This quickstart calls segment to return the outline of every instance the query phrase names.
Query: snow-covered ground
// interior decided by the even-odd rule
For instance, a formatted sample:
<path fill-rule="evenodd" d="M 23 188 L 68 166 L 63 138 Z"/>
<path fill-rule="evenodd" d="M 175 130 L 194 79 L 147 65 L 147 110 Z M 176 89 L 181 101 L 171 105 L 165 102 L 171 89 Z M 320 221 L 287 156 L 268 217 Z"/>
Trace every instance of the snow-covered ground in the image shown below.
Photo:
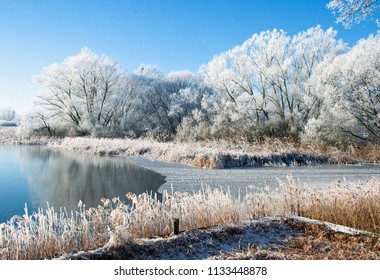
<path fill-rule="evenodd" d="M 139 259 L 153 260 L 224 259 L 316 259 L 320 258 L 333 259 L 380 259 L 379 249 L 380 244 L 371 247 L 367 244 L 377 241 L 379 237 L 371 233 L 337 225 L 295 216 L 271 216 L 271 217 L 202 229 L 192 230 L 165 238 L 159 237 L 151 239 L 134 239 L 127 237 L 123 240 L 112 240 L 102 248 L 92 251 L 73 254 L 65 254 L 59 259 Z M 352 244 L 346 248 L 337 247 L 342 238 L 349 238 Z M 306 250 L 305 246 L 313 247 L 314 252 Z M 321 257 L 324 251 L 326 257 Z M 322 240 L 325 235 L 328 239 Z"/>

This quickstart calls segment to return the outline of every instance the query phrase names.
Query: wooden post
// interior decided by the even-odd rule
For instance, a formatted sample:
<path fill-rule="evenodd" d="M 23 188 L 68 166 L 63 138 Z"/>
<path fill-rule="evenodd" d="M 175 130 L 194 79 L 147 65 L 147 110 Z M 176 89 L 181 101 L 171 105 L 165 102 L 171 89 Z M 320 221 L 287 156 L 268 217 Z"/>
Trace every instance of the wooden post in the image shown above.
<path fill-rule="evenodd" d="M 179 219 L 174 219 L 174 233 L 175 235 L 179 234 Z"/>

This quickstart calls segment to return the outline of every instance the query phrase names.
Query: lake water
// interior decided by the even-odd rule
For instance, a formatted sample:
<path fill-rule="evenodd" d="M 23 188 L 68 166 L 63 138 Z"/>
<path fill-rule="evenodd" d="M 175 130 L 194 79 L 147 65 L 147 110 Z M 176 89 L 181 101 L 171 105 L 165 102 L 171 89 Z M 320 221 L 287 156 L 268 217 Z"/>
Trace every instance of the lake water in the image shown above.
<path fill-rule="evenodd" d="M 158 173 L 139 166 L 122 157 L 101 157 L 53 151 L 41 146 L 0 146 L 0 222 L 7 220 L 14 215 L 23 215 L 25 204 L 27 204 L 29 212 L 35 211 L 40 207 L 46 207 L 48 202 L 50 206 L 55 208 L 64 207 L 69 210 L 78 210 L 78 204 L 80 200 L 88 207 L 95 207 L 99 204 L 102 197 L 110 198 L 117 197 L 124 198 L 127 192 L 142 193 L 146 191 L 157 192 L 158 188 L 165 182 L 165 177 Z"/>
<path fill-rule="evenodd" d="M 50 150 L 42 146 L 0 146 L 0 223 L 8 220 L 15 215 L 22 215 L 26 203 L 30 213 L 41 207 L 46 207 L 48 203 L 57 210 L 61 207 L 71 210 L 78 210 L 77 206 L 80 199 L 88 207 L 95 207 L 99 204 L 102 197 L 110 198 L 115 197 L 124 198 L 126 193 L 130 192 L 135 193 L 172 191 L 192 192 L 199 190 L 204 186 L 230 188 L 234 193 L 244 189 L 249 186 L 263 187 L 267 185 L 273 187 L 278 186 L 277 179 L 285 180 L 288 173 L 292 173 L 293 177 L 300 180 L 306 185 L 323 186 L 336 182 L 361 184 L 366 182 L 373 176 L 380 177 L 380 167 L 375 165 L 294 167 L 269 167 L 214 170 L 197 168 L 186 165 L 169 163 L 134 157 L 103 157 L 60 152 Z"/>

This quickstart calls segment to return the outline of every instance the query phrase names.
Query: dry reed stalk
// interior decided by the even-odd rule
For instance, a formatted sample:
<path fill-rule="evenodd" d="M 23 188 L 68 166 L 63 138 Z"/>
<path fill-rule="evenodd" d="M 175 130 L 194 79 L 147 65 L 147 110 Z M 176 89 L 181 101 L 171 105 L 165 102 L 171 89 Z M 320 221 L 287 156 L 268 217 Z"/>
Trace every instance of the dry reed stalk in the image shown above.
<path fill-rule="evenodd" d="M 44 212 L 41 208 L 37 213 L 29 214 L 26 207 L 24 216 L 12 218 L 9 222 L 0 224 L 0 259 L 35 259 L 48 258 L 66 253 L 97 248 L 107 243 L 110 239 L 117 243 L 135 238 L 162 236 L 169 236 L 173 231 L 173 219 L 179 219 L 181 231 L 224 224 L 278 214 L 292 214 L 334 223 L 369 231 L 380 233 L 380 184 L 375 177 L 365 186 L 353 187 L 334 185 L 322 190 L 309 187 L 304 187 L 289 174 L 286 182 L 279 181 L 282 188 L 278 191 L 247 189 L 245 195 L 234 195 L 228 190 L 204 188 L 194 194 L 173 192 L 165 192 L 161 201 L 155 195 L 146 193 L 139 195 L 128 193 L 127 197 L 131 203 L 127 205 L 117 198 L 111 199 L 102 199 L 101 204 L 96 208 L 87 209 L 80 202 L 78 211 L 69 213 L 63 209 L 57 211 L 48 207 Z"/>

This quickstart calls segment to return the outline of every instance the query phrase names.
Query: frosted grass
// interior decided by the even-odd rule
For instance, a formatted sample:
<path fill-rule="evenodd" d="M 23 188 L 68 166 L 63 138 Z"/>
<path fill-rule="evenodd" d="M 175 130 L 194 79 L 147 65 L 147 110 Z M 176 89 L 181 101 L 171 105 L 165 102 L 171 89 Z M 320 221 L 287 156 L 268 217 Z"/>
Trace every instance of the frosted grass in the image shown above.
<path fill-rule="evenodd" d="M 259 193 L 255 190 L 248 189 L 245 196 L 231 194 L 228 189 L 213 189 L 206 187 L 196 193 L 165 192 L 161 201 L 153 194 L 146 193 L 139 195 L 128 193 L 127 197 L 132 202 L 130 206 L 121 202 L 118 198 L 109 199 L 103 198 L 99 207 L 87 209 L 81 202 L 78 206 L 78 211 L 69 213 L 63 209 L 56 211 L 49 206 L 46 210 L 41 209 L 36 213 L 29 214 L 26 207 L 23 217 L 14 217 L 8 222 L 0 225 L 0 259 L 38 259 L 49 258 L 67 253 L 93 249 L 103 246 L 121 246 L 135 238 L 163 237 L 172 235 L 174 219 L 179 219 L 181 231 L 237 222 L 273 215 L 297 215 L 319 220 L 326 221 L 363 230 L 380 233 L 380 183 L 373 177 L 366 186 L 353 187 L 336 184 L 322 190 L 314 188 L 304 188 L 289 175 L 286 181 L 279 181 L 281 191 L 273 192 L 265 189 Z"/>
<path fill-rule="evenodd" d="M 188 164 L 199 167 L 214 168 L 243 167 L 267 166 L 325 164 L 329 162 L 329 158 L 316 151 L 307 151 L 289 143 L 283 143 L 279 141 L 275 141 L 263 143 L 248 143 L 232 144 L 224 141 L 181 143 L 183 142 L 169 142 L 165 143 L 146 139 L 101 139 L 93 138 L 78 137 L 74 138 L 66 138 L 61 141 L 50 142 L 48 147 L 69 151 L 101 155 L 113 155 L 144 156 L 155 159 L 171 162 Z"/>

